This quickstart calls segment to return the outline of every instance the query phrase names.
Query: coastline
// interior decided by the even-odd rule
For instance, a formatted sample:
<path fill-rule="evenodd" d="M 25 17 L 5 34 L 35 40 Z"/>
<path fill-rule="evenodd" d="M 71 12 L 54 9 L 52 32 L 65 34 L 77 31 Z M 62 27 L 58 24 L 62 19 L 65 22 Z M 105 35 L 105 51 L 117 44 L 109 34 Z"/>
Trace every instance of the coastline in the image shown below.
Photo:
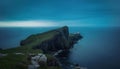
<path fill-rule="evenodd" d="M 51 59 L 53 63 L 52 68 L 53 69 L 57 69 L 61 68 L 60 63 L 58 64 L 60 65 L 54 66 L 55 63 L 58 63 L 58 60 L 54 60 L 57 59 L 50 54 L 59 50 L 68 50 L 73 47 L 73 46 L 78 40 L 82 38 L 83 37 L 79 34 L 81 33 L 69 34 L 69 32 L 68 28 L 69 27 L 65 26 L 64 27 L 53 30 L 39 34 L 29 36 L 27 39 L 21 41 L 21 45 L 20 47 L 3 50 L 0 50 L 0 53 L 3 54 L 7 54 L 7 56 L 0 57 L 0 59 L 3 59 L 0 62 L 4 63 L 8 63 L 6 64 L 2 64 L 0 67 L 8 67 L 7 69 L 9 69 L 10 66 L 11 68 L 11 64 L 14 64 L 12 65 L 13 69 L 14 69 L 15 66 L 16 68 L 16 63 L 20 68 L 23 67 L 23 69 L 26 69 L 29 63 L 30 64 L 31 62 L 27 60 L 28 56 L 30 53 L 34 53 L 35 55 L 39 53 L 42 53 L 46 55 L 48 59 L 48 61 L 51 61 Z M 51 66 L 48 66 L 49 68 L 50 69 Z M 16 52 L 17 54 L 17 55 L 15 54 Z M 9 61 L 10 63 L 7 62 Z M 19 52 L 19 56 L 18 54 Z M 6 60 L 8 61 L 5 61 Z"/>

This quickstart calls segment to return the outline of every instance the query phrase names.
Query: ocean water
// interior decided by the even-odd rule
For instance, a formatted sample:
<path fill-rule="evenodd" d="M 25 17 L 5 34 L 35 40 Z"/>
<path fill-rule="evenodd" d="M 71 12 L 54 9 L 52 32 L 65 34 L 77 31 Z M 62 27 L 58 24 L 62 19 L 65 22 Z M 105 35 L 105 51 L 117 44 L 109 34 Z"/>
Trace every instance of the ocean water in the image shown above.
<path fill-rule="evenodd" d="M 83 39 L 78 42 L 78 43 L 74 45 L 74 48 L 72 48 L 69 54 L 69 55 L 65 61 L 76 64 L 76 63 L 80 65 L 82 67 L 87 67 L 87 69 L 120 69 L 120 28 L 116 27 L 98 27 L 100 28 L 94 27 L 71 27 L 69 28 L 70 32 L 71 33 L 80 32 L 83 37 Z M 49 27 L 45 28 L 0 28 L 0 48 L 7 49 L 5 48 L 10 48 L 19 46 L 20 41 L 24 39 L 30 35 L 32 34 L 44 32 L 56 28 L 54 27 Z M 66 64 L 66 69 L 67 69 L 67 65 Z"/>
<path fill-rule="evenodd" d="M 113 28 L 106 27 L 108 28 L 103 27 L 105 28 L 76 28 L 72 29 L 71 27 L 70 31 L 72 32 L 77 31 L 79 31 L 83 37 L 83 39 L 78 42 L 74 47 L 75 48 L 71 49 L 71 52 L 68 58 L 68 61 L 75 64 L 77 63 L 82 67 L 87 67 L 89 69 L 120 69 L 120 28 L 115 27 Z"/>

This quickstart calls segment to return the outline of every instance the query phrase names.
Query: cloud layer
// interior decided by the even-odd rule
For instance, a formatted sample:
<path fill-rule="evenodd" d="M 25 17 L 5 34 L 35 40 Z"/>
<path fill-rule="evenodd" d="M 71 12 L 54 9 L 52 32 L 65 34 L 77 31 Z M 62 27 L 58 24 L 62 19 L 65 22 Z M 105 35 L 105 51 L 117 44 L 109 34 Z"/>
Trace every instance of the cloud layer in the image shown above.
<path fill-rule="evenodd" d="M 58 22 L 61 21 L 74 21 L 77 23 L 74 24 L 79 25 L 78 23 L 82 22 L 81 21 L 85 23 L 83 24 L 94 25 L 113 25 L 119 25 L 120 15 L 120 0 L 1 0 L 0 3 L 0 21 L 33 21 L 37 20 L 48 21 L 55 21 L 57 23 L 62 24 Z M 80 21 L 78 22 L 75 21 Z M 66 24 L 68 24 L 67 22 Z"/>

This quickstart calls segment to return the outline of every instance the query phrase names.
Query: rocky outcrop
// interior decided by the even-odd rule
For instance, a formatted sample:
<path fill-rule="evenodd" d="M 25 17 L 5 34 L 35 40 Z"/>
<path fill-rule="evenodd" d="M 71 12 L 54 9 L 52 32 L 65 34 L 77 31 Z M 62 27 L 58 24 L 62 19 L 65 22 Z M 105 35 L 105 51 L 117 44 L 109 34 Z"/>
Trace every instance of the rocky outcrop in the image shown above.
<path fill-rule="evenodd" d="M 74 44 L 78 42 L 78 39 L 79 41 L 82 37 L 83 38 L 78 31 L 77 33 L 71 34 L 69 36 L 69 42 L 72 48 Z"/>
<path fill-rule="evenodd" d="M 73 46 L 78 40 L 82 38 L 83 37 L 79 34 L 81 33 L 69 34 L 69 30 L 67 26 L 64 26 L 64 27 L 57 29 L 46 32 L 39 34 L 29 36 L 27 39 L 23 40 L 22 40 L 20 44 L 21 44 L 21 46 L 29 44 L 33 44 L 32 43 L 34 44 L 33 49 L 41 49 L 45 52 L 53 51 L 64 50 L 70 49 L 72 46 L 73 48 Z"/>

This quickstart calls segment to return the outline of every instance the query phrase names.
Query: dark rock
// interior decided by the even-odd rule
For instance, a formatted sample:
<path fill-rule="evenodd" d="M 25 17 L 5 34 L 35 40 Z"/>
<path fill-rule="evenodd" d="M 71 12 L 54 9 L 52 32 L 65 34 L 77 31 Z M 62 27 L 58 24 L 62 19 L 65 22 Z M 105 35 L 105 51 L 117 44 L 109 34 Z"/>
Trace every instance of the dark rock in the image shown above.
<path fill-rule="evenodd" d="M 68 50 L 64 50 L 60 53 L 59 54 L 57 57 L 68 57 L 70 53 L 70 51 Z"/>
<path fill-rule="evenodd" d="M 59 64 L 56 58 L 54 57 L 50 59 L 48 59 L 47 64 L 49 66 L 59 66 Z"/>
<path fill-rule="evenodd" d="M 78 33 L 72 34 L 69 35 L 69 39 L 71 47 L 73 47 L 74 44 L 78 42 L 78 40 L 82 39 L 83 38 L 80 34 L 79 31 Z"/>

